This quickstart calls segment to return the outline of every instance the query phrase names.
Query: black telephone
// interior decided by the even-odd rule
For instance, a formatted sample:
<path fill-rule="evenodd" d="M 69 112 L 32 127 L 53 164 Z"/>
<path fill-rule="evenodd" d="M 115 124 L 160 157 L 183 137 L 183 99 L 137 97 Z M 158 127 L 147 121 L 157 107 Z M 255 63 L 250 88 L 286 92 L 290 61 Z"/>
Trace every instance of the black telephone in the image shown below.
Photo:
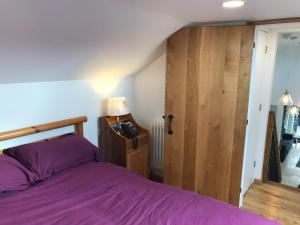
<path fill-rule="evenodd" d="M 125 136 L 129 138 L 132 138 L 137 136 L 139 132 L 137 128 L 130 122 L 124 122 L 122 123 L 121 124 L 121 128 L 124 133 Z"/>
<path fill-rule="evenodd" d="M 137 137 L 135 136 L 137 136 L 139 132 L 138 128 L 133 125 L 130 121 L 126 122 L 121 123 L 121 128 L 122 132 L 124 135 L 125 136 L 133 140 L 135 150 L 136 148 L 137 150 L 138 141 Z"/>

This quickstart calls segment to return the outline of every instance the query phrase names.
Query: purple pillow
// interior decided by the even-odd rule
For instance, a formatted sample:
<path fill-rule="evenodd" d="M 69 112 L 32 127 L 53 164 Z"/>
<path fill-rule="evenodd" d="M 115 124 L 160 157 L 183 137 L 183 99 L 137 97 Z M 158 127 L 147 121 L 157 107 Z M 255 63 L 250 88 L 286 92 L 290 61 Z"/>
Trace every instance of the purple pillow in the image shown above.
<path fill-rule="evenodd" d="M 83 163 L 91 161 L 98 161 L 102 160 L 99 149 L 88 141 L 88 140 L 80 136 L 73 134 L 68 134 L 54 140 L 23 145 L 9 149 L 6 153 L 7 153 L 15 158 L 19 161 L 27 168 L 36 175 L 38 176 L 38 180 L 43 180 L 49 177 L 54 173 L 61 171 L 65 169 L 70 168 Z"/>
<path fill-rule="evenodd" d="M 13 191 L 17 191 L 24 190 L 30 187 L 30 183 L 35 181 L 37 178 L 34 174 L 27 170 L 23 165 L 13 158 L 4 155 L 0 155 L 0 193 L 2 192 Z"/>

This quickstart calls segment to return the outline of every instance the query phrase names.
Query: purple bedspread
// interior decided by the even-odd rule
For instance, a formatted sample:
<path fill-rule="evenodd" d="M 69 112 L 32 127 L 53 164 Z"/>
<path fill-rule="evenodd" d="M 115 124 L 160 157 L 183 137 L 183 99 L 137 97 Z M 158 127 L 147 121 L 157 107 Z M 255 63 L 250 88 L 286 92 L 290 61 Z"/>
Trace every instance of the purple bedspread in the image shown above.
<path fill-rule="evenodd" d="M 108 163 L 99 163 L 93 162 L 78 166 L 60 173 L 41 183 L 25 191 L 15 193 L 4 197 L 0 197 L 0 224 L 11 225 L 43 225 L 54 224 L 71 225 L 75 224 L 98 225 L 130 225 L 134 224 L 149 225 L 275 225 L 276 223 L 229 205 L 198 194 L 149 181 L 124 169 Z"/>

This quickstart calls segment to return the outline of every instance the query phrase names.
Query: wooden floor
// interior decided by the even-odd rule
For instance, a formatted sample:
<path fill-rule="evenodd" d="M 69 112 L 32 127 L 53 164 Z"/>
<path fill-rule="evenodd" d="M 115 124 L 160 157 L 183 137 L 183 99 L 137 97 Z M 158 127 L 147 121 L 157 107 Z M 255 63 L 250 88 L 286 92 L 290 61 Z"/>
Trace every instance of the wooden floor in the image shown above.
<path fill-rule="evenodd" d="M 295 191 L 286 189 L 282 187 L 270 184 L 253 184 L 244 197 L 243 208 L 247 210 L 274 220 L 278 221 L 284 225 L 300 225 L 300 192 Z"/>

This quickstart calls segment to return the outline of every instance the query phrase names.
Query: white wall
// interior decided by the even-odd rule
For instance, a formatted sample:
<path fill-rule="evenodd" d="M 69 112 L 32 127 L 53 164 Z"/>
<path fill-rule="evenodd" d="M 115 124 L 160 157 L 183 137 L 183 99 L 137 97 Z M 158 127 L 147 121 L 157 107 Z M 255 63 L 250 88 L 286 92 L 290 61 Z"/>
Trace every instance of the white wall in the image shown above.
<path fill-rule="evenodd" d="M 289 75 L 287 70 L 289 66 L 288 64 L 290 56 L 289 53 L 289 49 L 287 48 L 280 48 L 280 46 L 278 46 L 278 47 L 275 70 L 274 75 L 274 80 L 272 90 L 272 96 L 271 105 L 276 106 L 276 120 L 277 132 L 278 140 L 280 140 L 283 111 L 283 107 L 278 101 L 280 97 L 288 88 L 288 75 Z"/>
<path fill-rule="evenodd" d="M 165 92 L 165 82 L 166 60 L 166 56 L 165 52 L 151 64 L 147 67 L 134 78 L 134 82 L 135 98 L 134 96 L 135 107 L 134 114 L 138 122 L 145 127 L 149 129 L 152 121 L 158 120 L 162 120 L 162 115 L 164 114 Z"/>
<path fill-rule="evenodd" d="M 257 143 L 259 124 L 254 121 L 259 120 L 260 113 L 259 109 L 260 101 L 260 91 L 263 84 L 263 79 L 258 75 L 262 73 L 261 72 L 265 59 L 265 47 L 267 44 L 267 33 L 261 30 L 256 30 L 255 38 L 256 48 L 254 49 L 253 56 L 252 72 L 251 77 L 249 98 L 248 113 L 248 124 L 246 132 L 244 155 L 243 171 L 242 178 L 242 188 L 241 199 L 245 193 L 253 182 L 254 178 L 254 167 L 256 144 Z"/>
<path fill-rule="evenodd" d="M 300 102 L 300 90 L 299 86 L 300 82 L 300 46 L 298 43 L 296 47 L 292 47 L 291 57 L 291 61 L 285 63 L 285 72 L 280 75 L 286 77 L 289 72 L 290 74 L 288 85 L 288 88 L 296 104 Z M 284 53 L 285 55 L 288 53 Z M 287 50 L 284 51 L 287 52 Z"/>
<path fill-rule="evenodd" d="M 254 54 L 250 87 L 250 91 L 248 113 L 248 124 L 246 132 L 246 136 L 244 154 L 244 161 L 241 188 L 242 186 L 241 201 L 243 196 L 255 179 L 261 179 L 262 175 L 262 171 L 264 154 L 266 134 L 268 117 L 270 107 L 274 69 L 276 56 L 277 44 L 277 32 L 270 32 L 266 33 L 265 31 L 257 29 L 255 38 L 256 48 Z M 265 51 L 265 47 L 268 46 L 268 51 L 266 55 Z"/>
<path fill-rule="evenodd" d="M 39 82 L 33 83 L 3 84 L 0 85 L 0 100 L 1 104 L 0 117 L 0 132 L 54 121 L 71 118 L 72 117 L 84 115 L 88 116 L 88 121 L 84 126 L 85 136 L 93 143 L 98 145 L 98 137 L 97 119 L 101 114 L 103 107 L 103 102 L 108 96 L 100 93 L 96 86 L 87 81 L 62 81 L 58 82 Z M 123 77 L 120 81 L 114 80 L 113 83 L 120 83 L 109 94 L 109 96 L 126 96 L 128 99 L 130 109 L 133 109 L 133 77 Z M 70 127 L 52 132 L 48 132 L 4 142 L 0 142 L 0 149 L 4 149 L 8 147 L 37 140 L 51 136 L 55 136 L 67 131 L 71 131 Z M 106 85 L 113 85 L 107 82 Z"/>
<path fill-rule="evenodd" d="M 271 98 L 272 94 L 272 87 L 274 74 L 274 70 L 276 61 L 277 46 L 278 34 L 277 32 L 269 31 L 267 38 L 268 52 L 266 55 L 265 62 L 260 64 L 264 69 L 258 75 L 263 79 L 259 97 L 262 105 L 262 109 L 260 114 L 260 119 L 256 121 L 258 129 L 256 132 L 258 133 L 257 137 L 256 154 L 255 158 L 256 160 L 256 166 L 254 172 L 254 178 L 261 179 L 262 177 L 263 164 L 265 147 L 266 136 L 268 120 L 269 115 Z"/>

